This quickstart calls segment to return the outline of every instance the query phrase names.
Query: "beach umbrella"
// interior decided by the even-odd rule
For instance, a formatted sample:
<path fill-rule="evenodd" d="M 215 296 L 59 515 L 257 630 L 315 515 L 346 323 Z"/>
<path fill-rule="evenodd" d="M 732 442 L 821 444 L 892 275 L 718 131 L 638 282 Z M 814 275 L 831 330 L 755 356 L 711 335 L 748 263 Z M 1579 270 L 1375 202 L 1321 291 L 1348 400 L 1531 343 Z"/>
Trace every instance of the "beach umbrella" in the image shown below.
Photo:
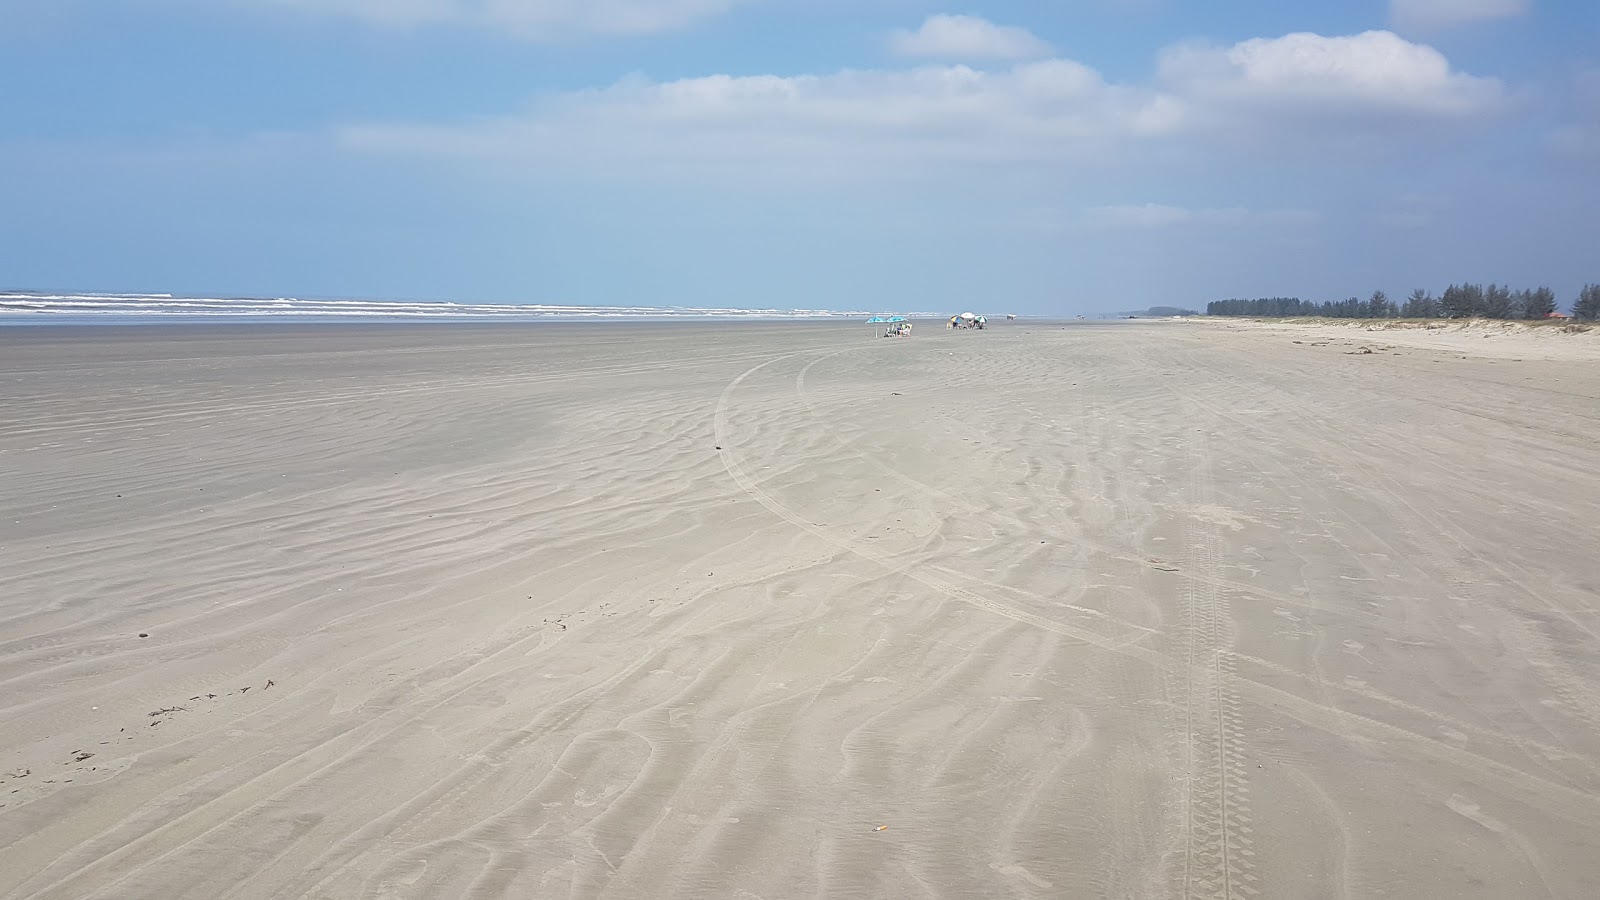
<path fill-rule="evenodd" d="M 872 317 L 867 320 L 869 324 L 894 324 L 908 322 L 908 317 L 900 315 L 878 315 Z"/>

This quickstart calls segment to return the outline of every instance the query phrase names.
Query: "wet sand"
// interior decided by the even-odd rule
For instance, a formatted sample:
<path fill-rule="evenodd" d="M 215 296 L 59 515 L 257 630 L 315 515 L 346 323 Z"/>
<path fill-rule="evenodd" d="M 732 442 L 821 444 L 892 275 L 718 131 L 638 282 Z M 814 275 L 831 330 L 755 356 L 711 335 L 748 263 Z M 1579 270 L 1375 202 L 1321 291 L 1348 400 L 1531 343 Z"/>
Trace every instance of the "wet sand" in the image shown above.
<path fill-rule="evenodd" d="M 861 897 L 1588 897 L 1600 891 L 1600 365 L 1578 358 L 1517 359 L 1405 345 L 1370 354 L 1273 331 L 1148 323 L 1018 324 L 882 340 L 861 324 L 0 329 L 0 896 L 20 898 Z"/>

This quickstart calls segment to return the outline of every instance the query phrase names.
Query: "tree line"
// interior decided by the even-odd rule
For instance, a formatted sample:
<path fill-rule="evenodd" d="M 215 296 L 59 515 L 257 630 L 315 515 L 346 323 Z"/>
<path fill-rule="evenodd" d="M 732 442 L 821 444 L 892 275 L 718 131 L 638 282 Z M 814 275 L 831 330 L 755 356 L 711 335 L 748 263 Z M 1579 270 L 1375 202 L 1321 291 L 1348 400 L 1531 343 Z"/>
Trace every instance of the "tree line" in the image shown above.
<path fill-rule="evenodd" d="M 1380 289 L 1364 300 L 1356 297 L 1338 301 L 1311 301 L 1290 297 L 1221 300 L 1208 303 L 1206 313 L 1213 316 L 1316 317 L 1368 319 L 1393 318 L 1484 318 L 1514 320 L 1544 319 L 1559 308 L 1555 293 L 1549 287 L 1515 290 L 1506 285 L 1464 283 L 1451 285 L 1438 297 L 1422 289 L 1416 290 L 1402 302 L 1396 304 Z M 1573 318 L 1586 321 L 1600 320 L 1600 284 L 1588 284 L 1583 287 L 1573 305 Z"/>

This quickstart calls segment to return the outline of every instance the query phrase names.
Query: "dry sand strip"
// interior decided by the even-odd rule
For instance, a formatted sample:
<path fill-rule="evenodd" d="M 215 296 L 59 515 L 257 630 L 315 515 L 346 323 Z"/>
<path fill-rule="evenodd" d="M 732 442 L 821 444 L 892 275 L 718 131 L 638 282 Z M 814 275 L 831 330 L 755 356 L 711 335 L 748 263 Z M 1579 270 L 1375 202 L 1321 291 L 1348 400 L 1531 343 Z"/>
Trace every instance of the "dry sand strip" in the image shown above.
<path fill-rule="evenodd" d="M 1600 895 L 1600 375 L 1584 344 L 1548 339 L 1515 357 L 1515 335 L 1391 345 L 1374 354 L 1284 330 L 1145 323 L 1017 324 L 888 340 L 840 323 L 0 330 L 0 897 L 12 898 L 1309 897 L 1587 897 Z"/>

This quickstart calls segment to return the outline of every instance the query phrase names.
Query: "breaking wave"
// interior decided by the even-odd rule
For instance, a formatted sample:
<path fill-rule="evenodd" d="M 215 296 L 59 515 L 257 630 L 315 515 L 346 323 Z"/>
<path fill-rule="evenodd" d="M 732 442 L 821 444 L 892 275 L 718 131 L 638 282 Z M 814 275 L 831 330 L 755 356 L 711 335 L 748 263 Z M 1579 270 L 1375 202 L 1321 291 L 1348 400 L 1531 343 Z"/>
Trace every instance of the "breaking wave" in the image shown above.
<path fill-rule="evenodd" d="M 0 292 L 0 322 L 157 320 L 180 319 L 203 320 L 391 320 L 530 321 L 552 319 L 755 319 L 852 318 L 872 314 L 868 311 L 741 308 L 555 305 L 543 304 L 476 304 L 436 301 L 317 300 L 293 298 L 215 298 L 179 297 L 167 294 L 139 294 Z"/>

